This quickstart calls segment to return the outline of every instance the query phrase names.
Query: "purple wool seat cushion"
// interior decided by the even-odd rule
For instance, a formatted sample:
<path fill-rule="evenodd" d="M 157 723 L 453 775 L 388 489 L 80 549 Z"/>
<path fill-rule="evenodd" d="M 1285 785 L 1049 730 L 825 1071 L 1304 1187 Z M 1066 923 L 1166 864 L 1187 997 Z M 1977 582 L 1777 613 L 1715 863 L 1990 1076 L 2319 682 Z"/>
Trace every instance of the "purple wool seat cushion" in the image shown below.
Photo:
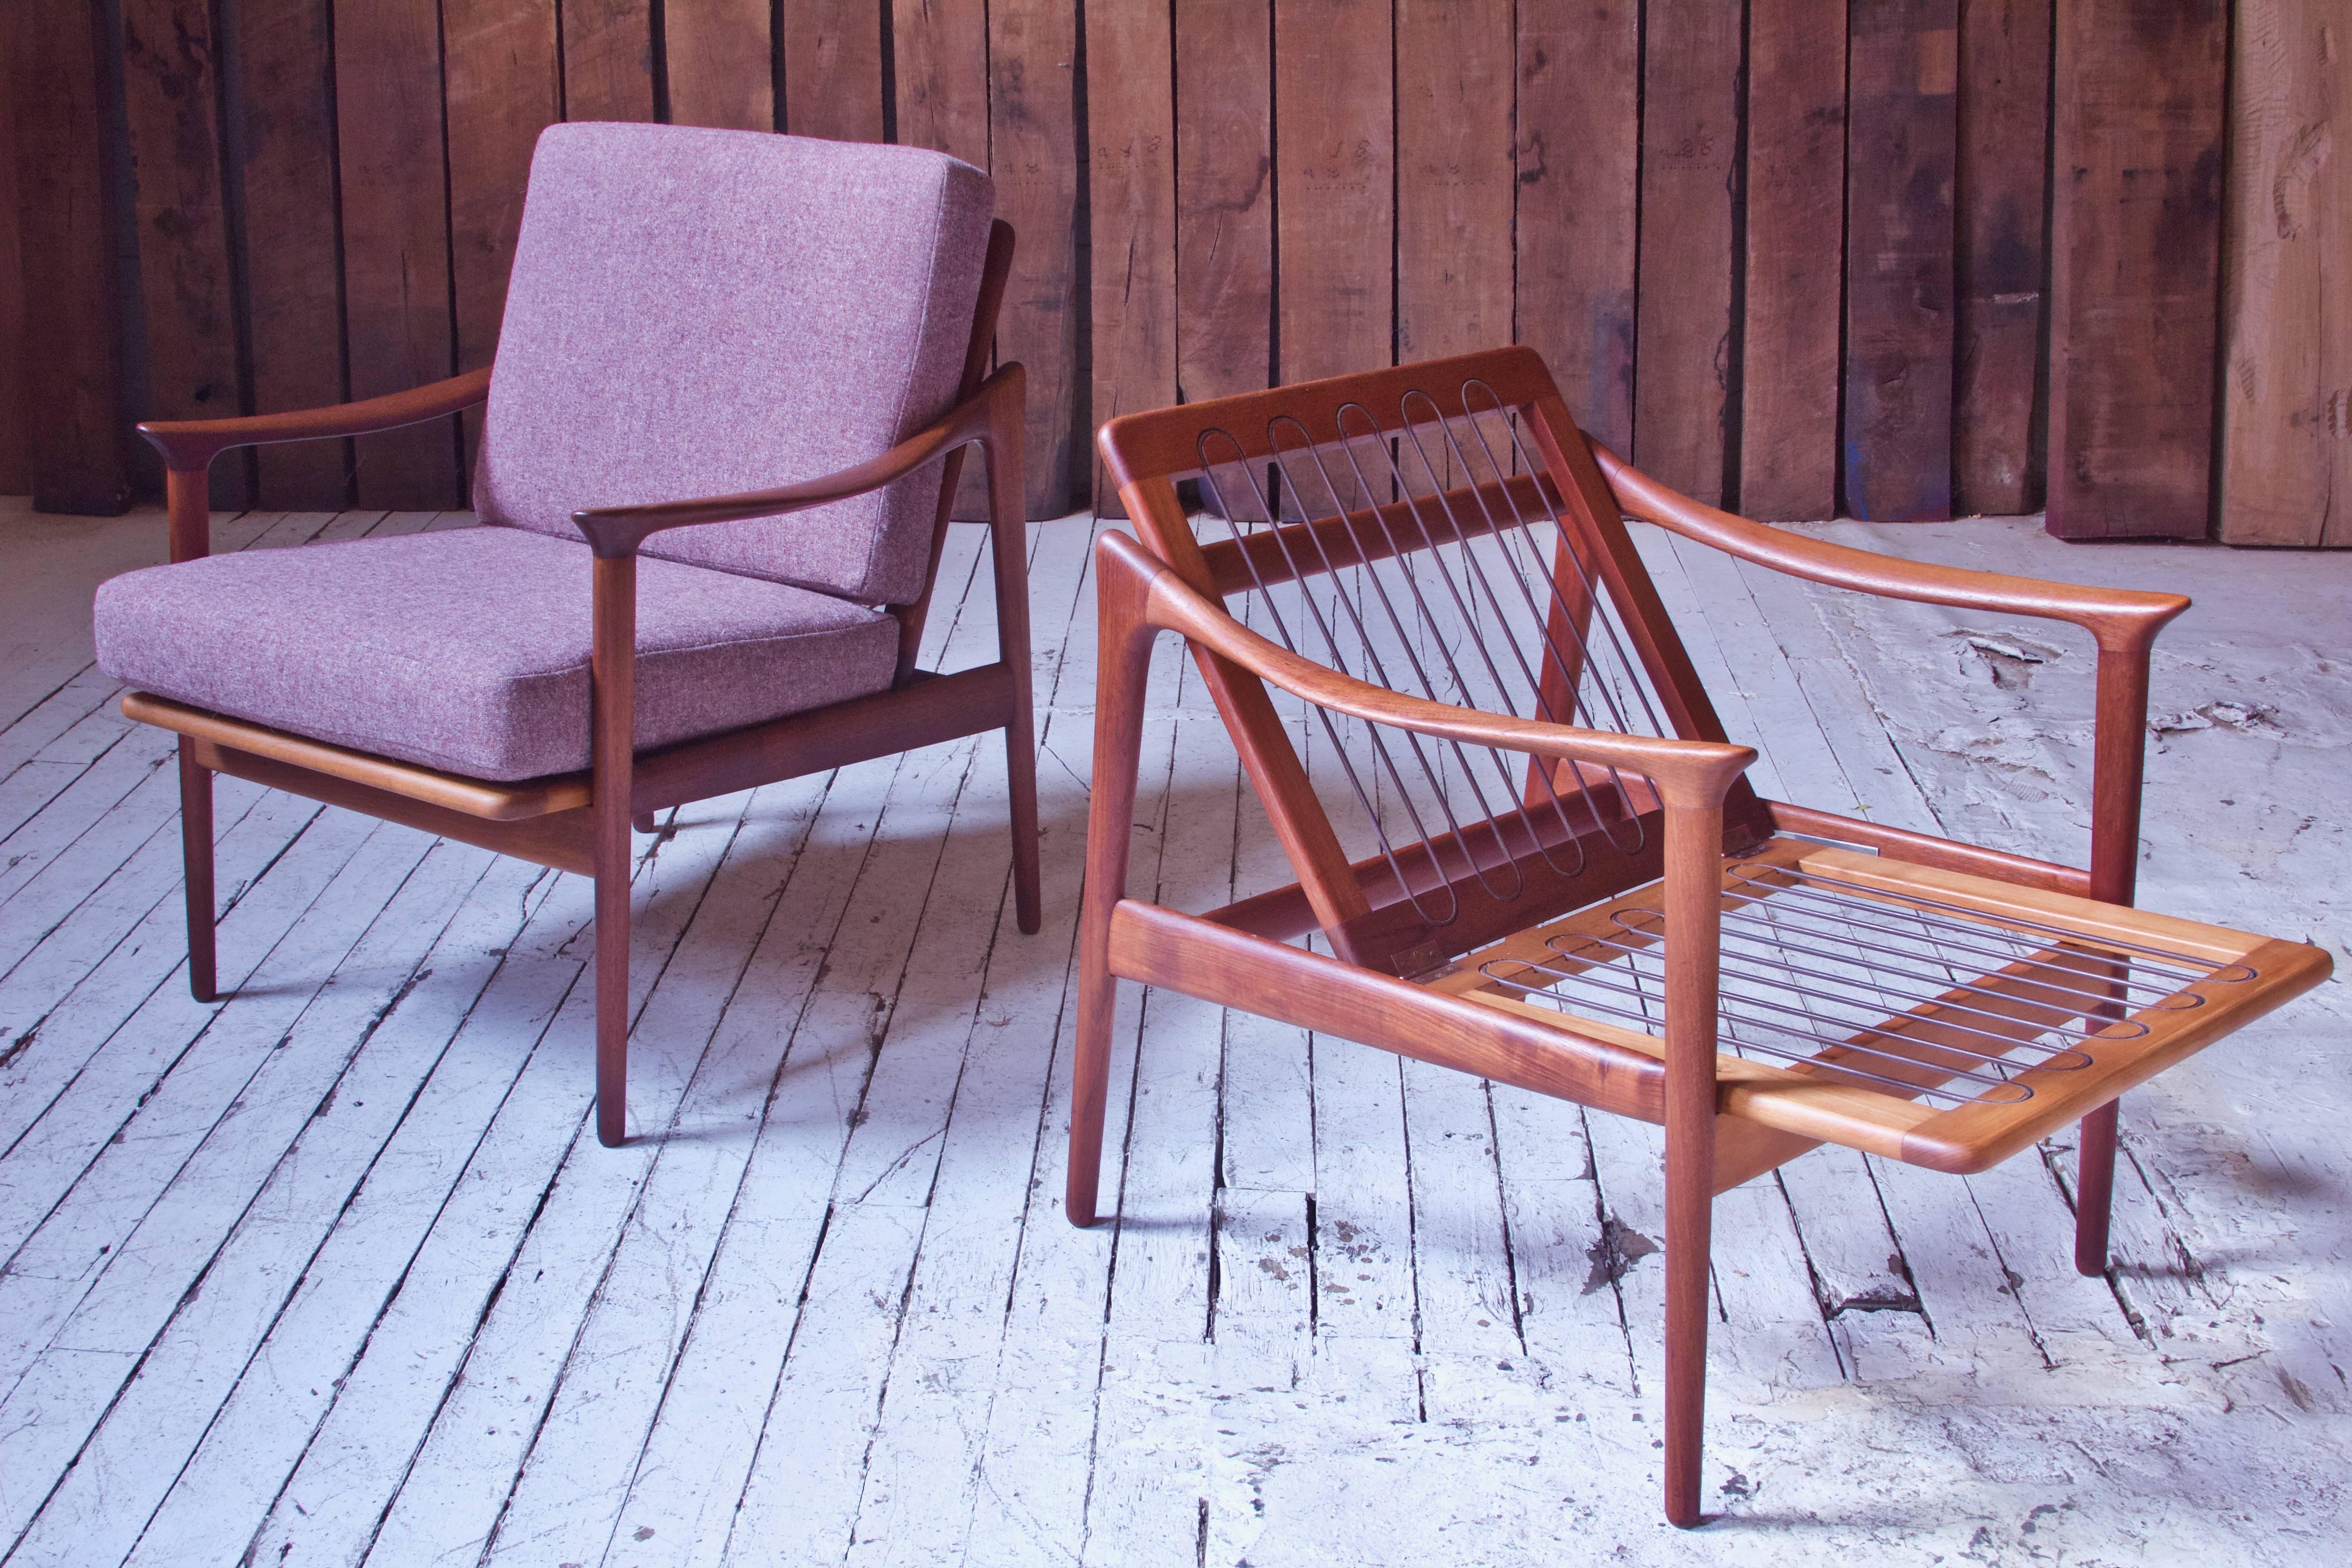
<path fill-rule="evenodd" d="M 510 781 L 586 769 L 590 759 L 591 554 L 586 545 L 512 528 L 483 527 L 394 538 L 247 552 L 131 572 L 103 584 L 95 599 L 95 632 L 100 667 L 129 686 L 197 707 L 352 749 L 487 780 Z M 896 670 L 898 624 L 890 616 L 794 586 L 649 558 L 638 574 L 635 745 L 643 750 L 748 725 L 887 689 Z"/>
<path fill-rule="evenodd" d="M 473 494 L 480 519 L 574 539 L 573 510 L 740 493 L 821 477 L 877 456 L 952 406 L 969 342 L 993 205 L 988 176 L 945 155 L 919 149 L 672 126 L 589 122 L 550 126 L 537 143 L 493 373 Z M 816 588 L 870 605 L 912 602 L 923 588 L 940 482 L 936 462 L 878 491 L 794 516 L 676 531 L 648 540 L 644 553 Z"/>

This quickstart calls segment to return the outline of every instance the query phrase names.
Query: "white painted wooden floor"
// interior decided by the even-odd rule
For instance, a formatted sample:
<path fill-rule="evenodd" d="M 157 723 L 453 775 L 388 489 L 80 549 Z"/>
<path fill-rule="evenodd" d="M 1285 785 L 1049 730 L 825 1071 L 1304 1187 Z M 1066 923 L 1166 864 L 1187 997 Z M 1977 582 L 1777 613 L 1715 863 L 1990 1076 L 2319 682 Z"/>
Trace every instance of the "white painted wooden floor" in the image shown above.
<path fill-rule="evenodd" d="M 9 1564 L 1370 1563 L 2326 1563 L 2352 1561 L 2352 1160 L 2342 980 L 2127 1100 L 2116 1268 L 2102 1281 L 2071 1272 L 2065 1147 L 1965 1182 L 1823 1150 L 1721 1199 L 1708 1477 L 1721 1517 L 1686 1535 L 1657 1518 L 1658 1190 L 1653 1131 L 1165 995 L 1129 994 L 1111 1137 L 1120 1223 L 1081 1234 L 1061 1219 L 1063 1065 L 1089 748 L 1092 629 L 1083 518 L 1034 531 L 1048 925 L 1023 939 L 1009 918 L 1001 752 L 964 742 L 688 808 L 642 846 L 633 1146 L 608 1152 L 591 1135 L 585 883 L 222 780 L 223 1005 L 186 997 L 168 744 L 122 722 L 89 659 L 85 605 L 96 579 L 161 553 L 161 520 L 57 521 L 0 501 L 0 1549 Z M 1643 542 L 1734 732 L 1762 744 L 1767 792 L 2063 858 L 2083 852 L 2090 658 L 2070 634 L 1806 590 L 1649 535 Z M 2200 594 L 2159 651 L 2144 901 L 2344 949 L 2352 556 L 2053 544 L 2028 521 L 1825 531 L 1916 556 Z M 1134 878 L 1195 909 L 1274 882 L 1280 864 L 1197 684 L 1160 662 Z M 958 529 L 932 640 L 950 665 L 982 660 L 992 634 L 976 529 Z M 224 549 L 464 523 L 466 517 L 224 517 Z"/>

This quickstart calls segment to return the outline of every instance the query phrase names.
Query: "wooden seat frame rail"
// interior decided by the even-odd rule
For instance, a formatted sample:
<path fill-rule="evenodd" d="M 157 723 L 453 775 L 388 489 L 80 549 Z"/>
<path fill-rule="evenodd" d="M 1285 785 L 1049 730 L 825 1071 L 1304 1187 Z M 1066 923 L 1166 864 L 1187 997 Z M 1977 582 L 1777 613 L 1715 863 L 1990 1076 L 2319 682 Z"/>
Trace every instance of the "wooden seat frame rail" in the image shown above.
<path fill-rule="evenodd" d="M 1108 533 L 1097 544 L 1099 662 L 1066 1212 L 1076 1226 L 1096 1221 L 1116 982 L 1140 981 L 1665 1127 L 1666 1515 L 1678 1525 L 1698 1522 L 1711 1198 L 1827 1138 L 1946 1170 L 1980 1169 L 2079 1115 L 2076 1268 L 2105 1269 L 2118 1093 L 2326 977 L 2324 951 L 2133 912 L 2150 646 L 2185 596 L 2060 584 L 1887 558 L 1756 524 L 1675 493 L 1585 439 L 1533 352 L 1513 348 L 1123 417 L 1104 426 L 1098 446 L 1143 542 Z M 2082 870 L 1757 797 L 1742 776 L 1758 753 L 1727 739 L 1633 549 L 1628 515 L 1783 574 L 1883 596 L 2066 622 L 2088 631 L 2098 647 L 2090 866 Z M 1225 598 L 1286 577 L 1307 555 L 1333 570 L 1407 552 L 1414 499 L 1198 542 L 1175 483 L 1202 473 L 1206 435 L 1232 443 L 1236 464 L 1286 462 L 1273 428 L 1328 434 L 1416 396 L 1445 421 L 1507 412 L 1540 462 L 1489 485 L 1538 501 L 1560 525 L 1554 583 L 1564 582 L 1571 538 L 1618 613 L 1675 733 L 1659 739 L 1453 706 L 1355 679 L 1257 635 L 1224 609 Z M 2042 1093 L 2032 1106 L 1972 1100 L 1944 1113 L 1818 1076 L 1827 1058 L 1790 1070 L 1717 1052 L 1726 879 L 1760 854 L 1779 876 L 1834 878 L 1870 897 L 2060 934 L 2021 971 L 2098 985 L 2147 941 L 2260 984 L 2200 984 L 2172 999 L 2186 1007 L 2126 1051 L 2094 1041 L 2095 1070 Z M 1578 870 L 1561 874 L 1504 816 L 1350 863 L 1266 691 L 1269 685 L 1331 712 L 1444 742 L 1526 755 L 1532 799 L 1538 770 L 1611 771 L 1647 781 L 1659 804 L 1642 850 L 1610 854 L 1605 823 L 1577 823 Z M 1126 893 L 1150 647 L 1163 631 L 1184 637 L 1298 881 L 1204 914 L 1181 913 Z M 1638 891 L 1662 914 L 1663 1038 L 1568 1016 L 1496 994 L 1472 965 Z M 1518 870 L 1520 893 L 1478 906 L 1468 896 L 1483 858 Z M 1433 929 L 1413 894 L 1451 886 L 1460 915 Z M 1924 1046 L 1910 1081 L 1924 1094 L 1947 1077 Z M 1500 407 L 1473 410 L 1462 387 L 1488 390 Z M 1335 957 L 1288 944 L 1319 930 Z M 1469 532 L 1496 510 L 1464 503 Z"/>
<path fill-rule="evenodd" d="M 939 419 L 874 459 L 822 478 L 747 494 L 581 510 L 572 516 L 593 554 L 591 767 L 583 772 L 508 784 L 478 780 L 332 745 L 136 691 L 123 697 L 126 716 L 178 731 L 191 991 L 202 1002 L 216 1000 L 212 775 L 221 772 L 595 879 L 596 1133 L 607 1147 L 625 1142 L 632 830 L 653 831 L 655 811 L 999 728 L 1007 748 L 1017 923 L 1029 935 L 1042 927 L 1023 481 L 1024 372 L 1017 363 L 985 373 L 1015 240 L 1010 225 L 993 223 L 956 405 Z M 884 606 L 898 624 L 898 664 L 889 689 L 757 725 L 640 753 L 634 750 L 636 555 L 645 540 L 664 530 L 788 515 L 876 490 L 935 461 L 943 468 L 924 587 L 914 602 Z M 147 422 L 138 429 L 165 458 L 172 562 L 194 561 L 209 553 L 208 468 L 221 452 L 249 445 L 360 436 L 443 417 L 486 401 L 492 372 L 480 369 L 422 388 L 330 408 L 200 422 Z M 914 668 L 966 448 L 978 445 L 985 463 L 999 639 L 995 663 L 942 676 Z"/>

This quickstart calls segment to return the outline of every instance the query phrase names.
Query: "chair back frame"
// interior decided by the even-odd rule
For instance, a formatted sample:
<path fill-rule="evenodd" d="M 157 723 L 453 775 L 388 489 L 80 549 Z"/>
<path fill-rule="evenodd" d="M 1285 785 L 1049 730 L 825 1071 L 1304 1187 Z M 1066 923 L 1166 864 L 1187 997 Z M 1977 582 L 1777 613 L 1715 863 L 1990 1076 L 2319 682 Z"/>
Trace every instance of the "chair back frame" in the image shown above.
<path fill-rule="evenodd" d="M 1307 569 L 1338 573 L 1422 547 L 1441 515 L 1449 544 L 1499 531 L 1533 515 L 1557 527 L 1536 716 L 1571 723 L 1583 637 L 1559 634 L 1563 620 L 1591 618 L 1597 592 L 1611 601 L 1673 736 L 1723 744 L 1726 731 L 1665 610 L 1584 439 L 1533 352 L 1513 348 L 1218 401 L 1209 416 L 1192 405 L 1121 419 L 1105 431 L 1104 451 L 1140 537 L 1182 582 L 1213 604 L 1293 579 Z M 1642 815 L 1632 852 L 1588 805 L 1580 833 L 1557 811 L 1490 817 L 1383 855 L 1381 868 L 1351 866 L 1263 680 L 1195 640 L 1192 654 L 1322 931 L 1343 960 L 1398 974 L 1428 969 L 1516 929 L 1655 878 L 1663 862 L 1659 810 Z M 1234 443 L 1234 462 L 1278 462 L 1299 448 L 1280 448 L 1271 432 L 1289 426 L 1323 439 L 1338 438 L 1351 413 L 1380 417 L 1423 398 L 1432 424 L 1499 416 L 1517 420 L 1542 468 L 1486 485 L 1487 504 L 1450 508 L 1428 493 L 1363 506 L 1342 517 L 1301 520 L 1200 543 L 1175 484 L 1202 468 L 1201 447 L 1208 431 Z M 1723 804 L 1733 849 L 1770 836 L 1769 817 L 1744 779 L 1737 779 Z M 1483 873 L 1501 859 L 1518 866 L 1519 890 L 1499 897 Z M 1419 895 L 1443 891 L 1456 916 L 1433 924 Z M 1543 767 L 1529 767 L 1525 801 L 1556 794 Z M 1579 868 L 1564 873 L 1549 853 L 1571 836 Z M 1408 422 L 1381 420 L 1380 435 L 1393 440 Z M 1492 393 L 1493 405 L 1475 405 L 1472 387 Z"/>

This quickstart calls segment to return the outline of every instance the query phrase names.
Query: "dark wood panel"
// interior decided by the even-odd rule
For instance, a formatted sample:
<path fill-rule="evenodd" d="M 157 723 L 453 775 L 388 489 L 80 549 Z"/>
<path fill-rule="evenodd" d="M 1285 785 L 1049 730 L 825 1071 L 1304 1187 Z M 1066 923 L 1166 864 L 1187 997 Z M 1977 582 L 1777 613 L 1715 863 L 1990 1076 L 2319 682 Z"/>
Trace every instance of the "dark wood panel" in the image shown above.
<path fill-rule="evenodd" d="M 438 13 L 436 0 L 372 0 L 337 8 L 334 40 L 350 387 L 354 397 L 401 392 L 453 374 Z M 457 427 L 453 419 L 361 438 L 356 444 L 356 500 L 364 506 L 408 510 L 462 505 Z"/>
<path fill-rule="evenodd" d="M 26 440 L 26 321 L 18 233 L 17 153 L 15 105 L 17 89 L 12 70 L 17 47 L 13 16 L 0 16 L 0 86 L 7 89 L 0 98 L 0 496 L 27 493 L 31 483 Z"/>
<path fill-rule="evenodd" d="M 1389 7 L 1373 0 L 1276 0 L 1275 46 L 1279 314 L 1276 371 L 1282 382 L 1297 382 L 1392 363 L 1392 82 Z"/>
<path fill-rule="evenodd" d="M 1093 0 L 1086 8 L 1091 233 L 1092 423 L 1097 427 L 1119 413 L 1161 407 L 1176 402 L 1175 117 L 1171 13 L 1113 0 Z M 1089 453 L 1094 506 L 1101 515 L 1126 515 L 1099 459 Z"/>
<path fill-rule="evenodd" d="M 1743 320 L 1741 331 L 1738 508 L 1748 515 L 1772 521 L 1822 519 L 1835 515 L 1844 208 L 1846 14 L 1843 0 L 1752 0 L 1749 11 Z"/>
<path fill-rule="evenodd" d="M 782 59 L 784 128 L 792 133 L 846 141 L 878 142 L 883 139 L 882 7 L 873 0 L 782 0 L 779 15 Z"/>
<path fill-rule="evenodd" d="M 120 312 L 102 182 L 135 150 L 142 356 L 167 412 L 308 406 L 484 363 L 493 352 L 532 139 L 552 119 L 652 119 L 929 144 L 992 169 L 1021 244 L 999 349 L 1032 367 L 1031 507 L 1055 510 L 1091 489 L 1090 426 L 1102 415 L 1517 339 L 1542 351 L 1585 426 L 1682 487 L 1777 518 L 1822 514 L 1834 475 L 1846 504 L 1880 516 L 1937 516 L 1937 468 L 1960 507 L 2008 510 L 2032 504 L 2051 433 L 2074 443 L 2060 525 L 2181 531 L 2197 525 L 2147 517 L 2201 491 L 2219 421 L 2188 365 L 2210 354 L 2221 283 L 2195 188 L 2218 184 L 2221 0 L 2139 0 L 2096 25 L 2067 8 L 2079 66 L 2057 71 L 2088 186 L 2060 190 L 2080 309 L 2061 323 L 2039 280 L 2052 0 L 1189 0 L 1138 6 L 1073 0 L 122 0 L 128 146 L 23 153 L 42 180 L 18 198 L 85 226 L 86 268 L 45 244 L 11 275 Z M 2302 460 L 2339 376 L 2305 368 L 2327 326 L 2279 327 L 2243 301 L 2308 293 L 2322 223 L 2277 283 L 2268 229 L 2248 219 L 2233 306 L 2271 346 L 2239 378 L 2312 384 L 2313 416 L 2281 392 L 2231 415 L 2238 493 L 2307 468 L 2326 481 L 2261 503 L 2277 515 L 2327 510 L 2333 468 Z M 270 448 L 235 461 L 273 507 L 457 499 L 467 443 L 421 431 L 369 442 Z M 2280 56 L 2278 42 L 2332 9 L 2310 0 L 2247 0 L 2246 156 L 2267 158 L 2291 207 L 2343 161 L 2289 156 L 2329 114 L 2330 54 Z M 0 414 L 0 479 L 33 422 L 121 448 L 129 410 L 89 419 L 92 388 L 122 386 L 119 321 L 106 315 L 79 338 L 67 392 L 45 342 L 24 411 Z M 66 0 L 32 0 L 7 16 L 53 56 L 85 20 Z M 2081 524 L 2086 494 L 2099 488 L 2124 523 Z M 982 510 L 976 465 L 956 511 Z M 57 96 L 62 78 L 32 69 L 27 87 Z"/>
<path fill-rule="evenodd" d="M 561 0 L 563 118 L 574 121 L 650 121 L 656 118 L 652 0 Z"/>
<path fill-rule="evenodd" d="M 1391 6 L 1380 0 L 1276 0 L 1274 52 L 1277 218 L 1276 375 L 1286 384 L 1347 374 L 1393 363 L 1394 122 Z M 1368 498 L 1339 497 L 1351 507 Z"/>
<path fill-rule="evenodd" d="M 935 0 L 893 0 L 894 78 L 898 142 L 947 153 L 982 169 L 989 163 L 989 131 L 986 13 L 983 7 L 940 4 Z"/>
<path fill-rule="evenodd" d="M 1641 75 L 1641 25 L 1638 0 L 1525 0 L 1518 5 L 1516 338 L 1542 353 L 1581 427 L 1620 452 L 1632 450 Z"/>
<path fill-rule="evenodd" d="M 2239 0 L 2234 26 L 2229 209 L 2225 216 L 2224 362 L 2219 537 L 2232 544 L 2352 545 L 2352 40 L 2342 0 Z"/>
<path fill-rule="evenodd" d="M 182 419 L 232 416 L 247 411 L 239 374 L 232 270 L 225 203 L 217 40 L 211 6 L 181 0 L 123 0 L 121 10 L 124 110 L 134 178 L 133 200 L 144 318 L 149 405 L 133 411 L 135 416 Z M 247 463 L 240 457 L 215 463 L 211 474 L 212 502 L 215 508 L 242 509 L 249 500 Z"/>
<path fill-rule="evenodd" d="M 1953 413 L 1954 508 L 1965 513 L 2015 514 L 2039 505 L 2041 482 L 2034 459 L 2034 398 L 2041 351 L 2051 12 L 2050 0 L 1960 0 L 1956 272 L 1958 368 Z"/>
<path fill-rule="evenodd" d="M 1513 0 L 1398 0 L 1396 10 L 1397 354 L 1400 362 L 1421 361 L 1490 348 L 1511 342 L 1515 305 L 1515 271 L 1509 246 L 1467 240 L 1465 237 L 1509 234 L 1513 216 L 1515 35 Z M 1451 489 L 1465 480 L 1449 452 L 1399 449 L 1398 461 L 1410 490 Z"/>
<path fill-rule="evenodd" d="M 1878 521 L 1923 521 L 1950 516 L 1952 461 L 1953 254 L 1958 44 L 1955 0 L 1850 0 L 1848 217 L 1843 500 L 1851 515 Z"/>
<path fill-rule="evenodd" d="M 997 333 L 997 359 L 1024 363 L 1028 374 L 1025 468 L 1027 507 L 1032 519 L 1067 512 L 1087 468 L 1076 429 L 1082 401 L 1077 355 L 1078 289 L 1076 67 L 1076 9 L 1066 0 L 993 0 L 988 8 L 992 164 L 999 214 L 1015 227 L 1018 242 Z"/>
<path fill-rule="evenodd" d="M 40 324 L 41 352 L 6 368 L 25 379 L 26 439 L 34 505 L 45 511 L 110 515 L 124 510 L 131 493 L 113 214 L 115 190 L 100 100 L 107 46 L 100 9 L 79 0 L 13 0 L 6 7 L 10 99 L 16 112 L 22 290 L 26 321 Z"/>
<path fill-rule="evenodd" d="M 228 139 L 241 175 L 251 402 L 256 412 L 279 412 L 334 405 L 347 397 L 334 161 L 324 153 L 336 145 L 331 0 L 241 0 L 228 16 L 235 60 Z M 349 504 L 352 444 L 338 439 L 256 448 L 257 505 L 276 510 L 330 510 Z"/>
<path fill-rule="evenodd" d="M 776 131 L 773 45 L 770 0 L 695 0 L 664 8 L 663 36 L 669 122 L 680 124 L 751 131 Z"/>
<path fill-rule="evenodd" d="M 2228 9 L 2222 0 L 2060 0 L 2053 74 L 2068 88 L 2057 95 L 2053 136 L 2048 528 L 2060 537 L 2205 536 L 2211 456 Z"/>
<path fill-rule="evenodd" d="M 1715 0 L 1652 0 L 1647 9 L 1640 191 L 1642 212 L 1633 460 L 1654 477 L 1704 501 L 1720 501 L 1725 493 L 1733 269 L 1733 201 L 1742 9 Z"/>
<path fill-rule="evenodd" d="M 554 7 L 548 0 L 442 0 L 447 110 L 450 245 L 457 369 L 477 369 L 493 362 L 533 152 L 541 131 L 562 118 L 562 85 Z M 478 443 L 480 410 L 463 415 L 467 468 Z"/>
<path fill-rule="evenodd" d="M 1273 299 L 1272 15 L 1271 0 L 1190 0 L 1174 10 L 1174 50 L 1177 203 L 1177 364 L 1181 397 L 1200 401 L 1269 386 Z"/>
<path fill-rule="evenodd" d="M 1395 16 L 1398 356 L 1407 363 L 1493 348 L 1511 341 L 1514 310 L 1514 270 L 1510 247 L 1466 237 L 1508 234 L 1513 218 L 1515 37 L 1513 0 L 1398 0 Z"/>
<path fill-rule="evenodd" d="M 937 4 L 932 0 L 893 0 L 893 78 L 898 142 L 947 153 L 983 170 L 989 166 L 989 132 L 986 11 L 982 6 Z M 982 521 L 988 517 L 985 465 L 970 459 L 963 466 L 951 515 L 960 520 Z M 1029 237 L 1016 235 L 1016 247 Z"/>

